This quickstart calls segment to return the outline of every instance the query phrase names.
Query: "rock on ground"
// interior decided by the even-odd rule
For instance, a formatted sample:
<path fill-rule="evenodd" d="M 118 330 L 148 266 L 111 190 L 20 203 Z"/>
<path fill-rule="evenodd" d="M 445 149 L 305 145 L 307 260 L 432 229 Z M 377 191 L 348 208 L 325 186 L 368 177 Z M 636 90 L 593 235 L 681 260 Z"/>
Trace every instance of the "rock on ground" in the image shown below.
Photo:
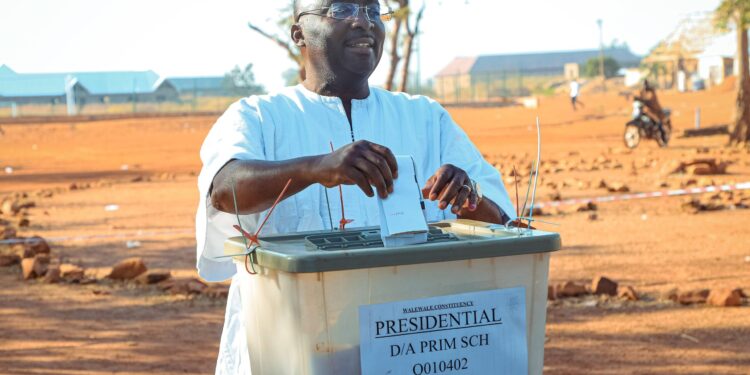
<path fill-rule="evenodd" d="M 142 258 L 135 258 L 129 258 L 122 261 L 115 265 L 112 269 L 107 278 L 115 280 L 131 280 L 142 274 L 148 270 Z"/>
<path fill-rule="evenodd" d="M 148 270 L 137 277 L 135 280 L 137 283 L 145 285 L 156 284 L 167 280 L 171 278 L 171 272 L 167 271 Z"/>
<path fill-rule="evenodd" d="M 14 216 L 18 214 L 23 210 L 30 208 L 32 208 L 36 206 L 35 202 L 31 201 L 24 201 L 9 199 L 5 199 L 0 206 L 0 210 L 3 214 L 8 215 L 12 215 Z"/>
<path fill-rule="evenodd" d="M 610 192 L 615 193 L 626 193 L 630 191 L 629 187 L 623 183 L 616 182 L 607 186 L 607 190 Z"/>
<path fill-rule="evenodd" d="M 163 290 L 168 292 L 172 294 L 199 294 L 203 292 L 208 286 L 202 281 L 198 279 L 194 278 L 180 278 L 178 279 L 174 279 L 168 280 L 159 284 L 159 287 Z"/>
<path fill-rule="evenodd" d="M 742 306 L 742 294 L 741 290 L 737 289 L 732 290 L 730 289 L 719 289 L 717 290 L 712 290 L 708 296 L 707 301 L 709 305 L 721 307 L 733 307 Z"/>
<path fill-rule="evenodd" d="M 15 265 L 20 263 L 21 259 L 21 257 L 16 254 L 0 254 L 0 267 L 7 267 Z"/>
<path fill-rule="evenodd" d="M 49 245 L 45 239 L 38 236 L 33 237 L 29 238 L 24 242 L 24 246 L 30 250 L 35 257 L 38 254 L 49 254 L 51 250 Z"/>
<path fill-rule="evenodd" d="M 7 225 L 2 225 L 4 226 L 0 226 L 0 240 L 12 239 L 16 237 L 17 231 L 13 226 Z"/>
<path fill-rule="evenodd" d="M 699 290 L 695 290 L 681 293 L 678 294 L 677 298 L 677 302 L 684 305 L 699 304 L 706 303 L 708 297 L 710 293 L 710 289 L 703 289 Z"/>
<path fill-rule="evenodd" d="M 547 300 L 552 301 L 556 300 L 557 298 L 555 290 L 555 287 L 552 285 L 548 285 L 548 291 Z"/>
<path fill-rule="evenodd" d="M 599 295 L 605 294 L 612 296 L 616 296 L 618 291 L 618 283 L 610 279 L 603 276 L 597 276 L 592 282 L 591 289 L 594 294 Z"/>
<path fill-rule="evenodd" d="M 728 166 L 732 164 L 730 161 L 721 161 L 717 159 L 704 158 L 702 159 L 695 159 L 689 162 L 682 162 L 677 164 L 670 173 L 671 174 L 705 175 L 715 175 L 726 174 Z"/>
<path fill-rule="evenodd" d="M 76 265 L 70 264 L 62 264 L 59 268 L 60 272 L 60 276 L 67 281 L 72 282 L 79 282 L 84 278 L 85 272 L 83 268 Z"/>
<path fill-rule="evenodd" d="M 21 219 L 20 217 L 17 224 L 19 228 L 26 228 L 30 226 L 30 220 L 26 217 L 22 217 Z"/>
<path fill-rule="evenodd" d="M 576 211 L 579 212 L 598 211 L 598 207 L 596 203 L 592 202 L 588 202 L 588 203 L 580 205 L 576 208 Z"/>
<path fill-rule="evenodd" d="M 44 276 L 46 273 L 50 262 L 50 258 L 48 254 L 40 254 L 32 258 L 23 259 L 21 263 L 22 271 L 22 275 L 24 280 L 28 280 Z"/>
<path fill-rule="evenodd" d="M 640 296 L 634 288 L 630 286 L 625 286 L 619 290 L 618 297 L 624 299 L 631 301 L 636 301 L 640 300 Z"/>
<path fill-rule="evenodd" d="M 561 298 L 570 297 L 576 297 L 589 294 L 589 293 L 585 285 L 573 281 L 569 281 L 558 285 L 555 287 L 556 296 Z"/>
<path fill-rule="evenodd" d="M 51 250 L 49 245 L 44 238 L 37 236 L 29 238 L 17 238 L 24 241 L 14 245 L 13 246 L 13 251 L 18 255 L 23 258 L 32 258 L 39 254 L 49 254 Z"/>
<path fill-rule="evenodd" d="M 61 274 L 59 266 L 50 266 L 47 271 L 44 277 L 43 281 L 46 283 L 52 284 L 61 282 L 62 280 Z"/>
<path fill-rule="evenodd" d="M 210 298 L 219 299 L 224 299 L 228 298 L 229 287 L 224 285 L 218 285 L 214 284 L 209 286 L 201 292 L 206 296 Z"/>
<path fill-rule="evenodd" d="M 94 267 L 92 268 L 85 268 L 84 274 L 87 279 L 96 280 L 101 280 L 107 278 L 112 272 L 113 267 Z"/>

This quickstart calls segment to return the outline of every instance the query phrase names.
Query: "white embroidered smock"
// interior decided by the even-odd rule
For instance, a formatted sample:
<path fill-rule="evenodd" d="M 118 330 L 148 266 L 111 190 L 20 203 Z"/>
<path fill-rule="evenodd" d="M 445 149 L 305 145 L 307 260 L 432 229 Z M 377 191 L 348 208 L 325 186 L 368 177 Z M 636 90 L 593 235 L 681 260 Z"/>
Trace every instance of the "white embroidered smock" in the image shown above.
<path fill-rule="evenodd" d="M 365 140 L 388 147 L 396 155 L 412 155 L 415 161 L 417 177 L 421 187 L 443 164 L 452 164 L 464 170 L 481 185 L 484 196 L 497 204 L 510 219 L 515 219 L 515 212 L 498 171 L 484 159 L 462 129 L 456 125 L 446 110 L 436 102 L 426 97 L 395 93 L 372 87 L 368 98 L 352 101 L 351 128 L 340 98 L 317 95 L 298 84 L 274 94 L 248 97 L 235 103 L 219 118 L 206 137 L 200 152 L 203 166 L 198 179 L 200 200 L 196 216 L 197 268 L 200 276 L 208 281 L 221 281 L 234 277 L 237 268 L 228 258 L 216 259 L 223 255 L 224 240 L 239 234 L 234 228 L 236 216 L 213 209 L 208 196 L 214 176 L 231 159 L 276 161 L 330 153 L 330 142 L 337 149 L 356 140 Z M 329 229 L 342 218 L 338 188 L 329 188 L 330 214 L 326 200 L 326 189 L 321 185 L 315 184 L 282 201 L 264 227 L 261 235 Z M 240 318 L 241 302 L 235 282 L 230 288 L 216 374 L 250 374 L 250 366 L 244 329 Z M 343 186 L 346 218 L 354 220 L 347 228 L 379 225 L 377 198 L 368 198 L 356 185 Z M 431 222 L 457 217 L 448 210 L 439 210 L 437 202 L 425 201 L 427 219 Z M 259 214 L 241 215 L 242 226 L 252 233 L 267 211 Z"/>

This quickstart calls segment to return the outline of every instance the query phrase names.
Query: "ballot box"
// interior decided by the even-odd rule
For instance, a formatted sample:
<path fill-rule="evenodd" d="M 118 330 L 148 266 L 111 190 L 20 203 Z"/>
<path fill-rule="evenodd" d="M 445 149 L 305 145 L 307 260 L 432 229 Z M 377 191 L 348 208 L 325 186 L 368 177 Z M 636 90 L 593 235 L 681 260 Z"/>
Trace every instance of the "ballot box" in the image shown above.
<path fill-rule="evenodd" d="M 561 248 L 559 234 L 534 230 L 518 229 L 466 220 L 454 220 L 429 224 L 428 243 L 399 247 L 384 247 L 377 227 L 268 236 L 260 238 L 260 246 L 249 259 L 257 274 L 247 273 L 246 256 L 234 256 L 239 276 L 235 279 L 241 295 L 243 321 L 247 336 L 252 373 L 256 375 L 281 374 L 491 374 L 542 373 L 543 363 L 549 259 L 550 253 Z M 240 236 L 225 241 L 225 255 L 243 254 L 246 245 Z"/>

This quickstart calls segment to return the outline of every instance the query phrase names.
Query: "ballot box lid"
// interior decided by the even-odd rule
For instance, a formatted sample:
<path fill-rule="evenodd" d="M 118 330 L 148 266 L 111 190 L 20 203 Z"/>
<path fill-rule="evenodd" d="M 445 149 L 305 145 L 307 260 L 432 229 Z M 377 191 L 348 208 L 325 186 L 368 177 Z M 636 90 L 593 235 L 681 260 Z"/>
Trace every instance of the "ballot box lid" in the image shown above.
<path fill-rule="evenodd" d="M 260 266 L 292 273 L 307 273 L 404 265 L 509 256 L 558 251 L 561 247 L 560 234 L 535 230 L 508 228 L 503 226 L 468 220 L 450 220 L 430 224 L 430 231 L 427 243 L 398 247 L 384 247 L 380 237 L 380 227 L 353 228 L 342 231 L 303 232 L 259 237 L 260 245 L 250 257 L 250 261 Z M 243 238 L 238 236 L 227 239 L 224 248 L 225 257 L 232 257 L 243 262 L 247 252 Z"/>

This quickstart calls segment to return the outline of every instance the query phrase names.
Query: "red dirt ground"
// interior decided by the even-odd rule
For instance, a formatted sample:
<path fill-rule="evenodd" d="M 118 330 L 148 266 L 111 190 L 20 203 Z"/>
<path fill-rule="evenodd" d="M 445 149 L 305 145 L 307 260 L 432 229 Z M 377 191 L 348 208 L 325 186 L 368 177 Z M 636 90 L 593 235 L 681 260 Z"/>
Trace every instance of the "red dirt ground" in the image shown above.
<path fill-rule="evenodd" d="M 750 308 L 688 307 L 661 301 L 658 296 L 672 289 L 741 288 L 750 293 L 750 230 L 750 209 L 730 209 L 692 214 L 682 209 L 683 197 L 599 204 L 597 221 L 571 207 L 548 211 L 543 219 L 561 224 L 557 227 L 541 224 L 542 229 L 560 231 L 565 248 L 551 257 L 550 283 L 575 280 L 589 283 L 596 275 L 605 275 L 646 294 L 646 302 L 601 301 L 590 299 L 557 301 L 549 305 L 545 362 L 545 374 L 750 374 Z M 0 167 L 12 166 L 15 173 L 0 175 L 0 196 L 26 191 L 38 205 L 30 211 L 31 226 L 19 234 L 58 237 L 102 234 L 123 235 L 117 238 L 69 240 L 53 244 L 53 252 L 87 268 L 108 266 L 129 256 L 142 256 L 150 267 L 171 269 L 178 275 L 194 275 L 194 241 L 190 232 L 197 202 L 196 175 L 200 168 L 198 148 L 215 118 L 187 117 L 56 124 L 4 125 L 0 143 Z M 141 374 L 212 373 L 218 346 L 225 301 L 167 296 L 154 290 L 118 285 L 52 285 L 19 281 L 16 268 L 0 269 L 0 374 Z M 750 155 L 744 150 L 725 148 L 726 136 L 675 138 L 669 148 L 660 149 L 650 140 L 631 153 L 622 146 L 622 132 L 630 112 L 630 103 L 616 94 L 582 97 L 587 107 L 574 113 L 565 97 L 543 98 L 539 109 L 512 108 L 454 109 L 449 110 L 491 162 L 506 173 L 514 166 L 526 172 L 535 152 L 534 117 L 540 115 L 543 129 L 543 184 L 538 200 L 549 201 L 553 194 L 565 199 L 610 194 L 598 187 L 600 180 L 626 183 L 632 192 L 660 191 L 662 182 L 674 187 L 685 184 L 692 176 L 669 175 L 669 162 L 714 157 L 733 162 L 726 175 L 706 176 L 715 183 L 750 182 Z M 704 125 L 728 124 L 732 115 L 733 94 L 727 90 L 704 93 L 662 94 L 662 104 L 673 109 L 676 135 L 693 126 L 694 108 L 701 106 Z M 175 231 L 139 238 L 143 246 L 129 249 L 124 242 L 139 231 Z M 54 189 L 53 197 L 43 198 L 35 194 L 44 189 Z M 118 212 L 104 211 L 108 204 L 119 204 Z M 72 183 L 89 188 L 68 190 Z M 141 175 L 146 181 L 134 182 Z"/>

